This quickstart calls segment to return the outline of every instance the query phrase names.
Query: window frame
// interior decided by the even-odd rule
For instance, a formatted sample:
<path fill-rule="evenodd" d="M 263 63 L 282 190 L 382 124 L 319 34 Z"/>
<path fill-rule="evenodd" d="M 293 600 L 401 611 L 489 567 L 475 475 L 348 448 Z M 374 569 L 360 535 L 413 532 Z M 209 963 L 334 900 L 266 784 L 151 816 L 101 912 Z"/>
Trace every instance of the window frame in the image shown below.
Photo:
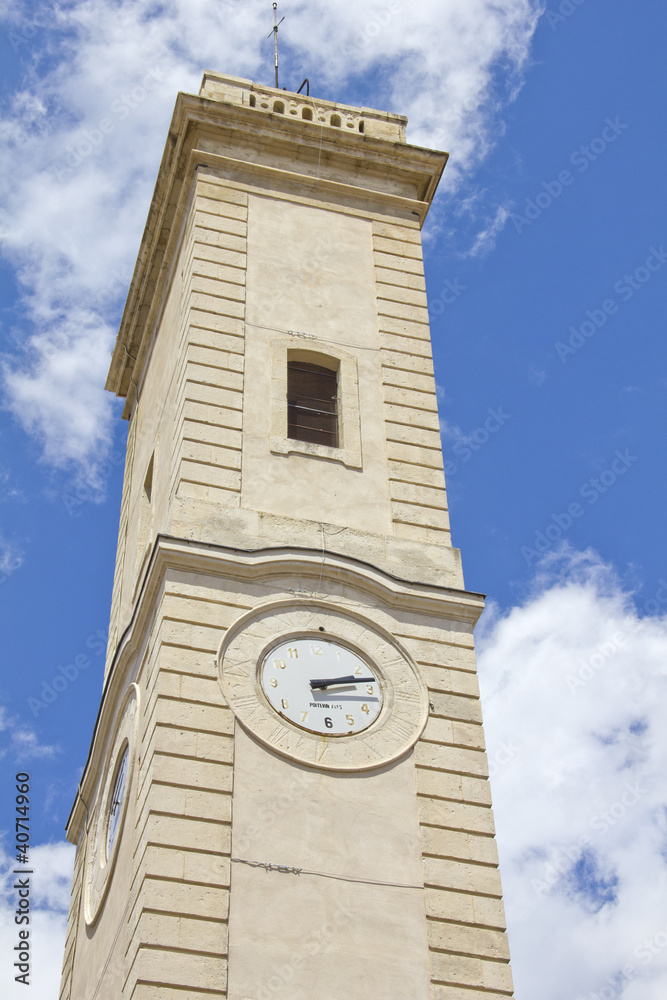
<path fill-rule="evenodd" d="M 317 365 L 312 362 L 293 358 L 288 353 L 287 366 L 287 391 L 288 437 L 293 440 L 306 441 L 313 443 L 326 444 L 325 440 L 314 441 L 309 438 L 308 434 L 329 438 L 328 446 L 337 449 L 339 444 L 339 389 L 340 373 L 338 364 Z M 328 386 L 320 380 L 318 387 L 324 390 L 324 395 L 316 396 L 308 389 L 308 375 L 315 376 L 315 380 L 322 379 L 332 380 Z M 327 426 L 315 427 L 318 421 Z M 331 388 L 335 390 L 333 395 L 329 395 Z M 308 367 L 318 370 L 308 372 Z M 313 426 L 308 425 L 312 420 Z M 301 373 L 302 377 L 295 373 Z"/>
<path fill-rule="evenodd" d="M 318 342 L 315 337 L 303 334 L 295 334 L 287 338 L 282 338 L 271 342 L 271 424 L 270 451 L 275 454 L 299 454 L 322 458 L 342 464 L 350 468 L 361 469 L 362 465 L 359 401 L 358 370 L 356 358 L 327 342 Z M 288 437 L 287 397 L 287 381 L 288 361 L 301 361 L 338 371 L 338 446 L 334 447 Z"/>

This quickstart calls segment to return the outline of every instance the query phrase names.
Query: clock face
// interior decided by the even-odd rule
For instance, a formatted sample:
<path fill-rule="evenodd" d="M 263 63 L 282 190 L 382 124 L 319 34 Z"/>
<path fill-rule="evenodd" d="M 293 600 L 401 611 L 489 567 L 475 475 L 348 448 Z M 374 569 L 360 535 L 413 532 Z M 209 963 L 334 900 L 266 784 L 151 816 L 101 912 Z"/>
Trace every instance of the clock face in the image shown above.
<path fill-rule="evenodd" d="M 106 848 L 106 858 L 110 858 L 113 845 L 118 828 L 126 786 L 129 756 L 129 746 L 126 746 L 118 770 L 108 809 Z"/>
<path fill-rule="evenodd" d="M 88 837 L 84 901 L 84 913 L 86 924 L 90 927 L 98 920 L 114 871 L 122 830 L 129 804 L 136 756 L 136 748 L 139 717 L 140 692 L 136 683 L 131 683 L 120 701 L 117 713 L 118 722 L 114 733 L 107 746 L 104 758 L 98 758 L 101 781 L 99 792 L 99 804 L 96 808 Z"/>
<path fill-rule="evenodd" d="M 272 648 L 266 656 L 261 667 L 260 676 L 263 691 L 271 706 L 282 716 L 301 728 L 315 733 L 332 736 L 341 736 L 357 733 L 368 728 L 378 716 L 382 707 L 382 691 L 376 670 L 351 649 L 326 639 L 310 637 L 288 640 Z"/>

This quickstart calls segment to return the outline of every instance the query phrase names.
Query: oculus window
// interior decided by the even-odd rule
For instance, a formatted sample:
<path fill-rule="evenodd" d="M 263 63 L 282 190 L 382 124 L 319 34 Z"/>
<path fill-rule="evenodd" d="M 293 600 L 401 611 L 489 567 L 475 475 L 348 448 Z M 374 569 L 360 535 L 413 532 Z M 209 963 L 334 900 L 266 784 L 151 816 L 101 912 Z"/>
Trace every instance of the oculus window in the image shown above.
<path fill-rule="evenodd" d="M 288 361 L 287 372 L 288 438 L 328 446 L 334 448 L 338 448 L 338 371 L 300 360 Z"/>

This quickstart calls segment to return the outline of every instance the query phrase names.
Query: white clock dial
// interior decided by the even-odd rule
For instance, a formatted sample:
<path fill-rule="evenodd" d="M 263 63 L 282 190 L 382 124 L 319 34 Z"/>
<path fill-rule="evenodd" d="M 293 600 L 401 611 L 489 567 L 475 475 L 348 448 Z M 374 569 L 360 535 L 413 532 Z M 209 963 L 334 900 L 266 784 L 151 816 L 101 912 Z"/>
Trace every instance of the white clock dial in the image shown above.
<path fill-rule="evenodd" d="M 282 716 L 299 727 L 318 734 L 338 736 L 356 733 L 368 728 L 379 715 L 382 705 L 382 691 L 376 670 L 351 649 L 326 639 L 309 637 L 289 640 L 274 647 L 266 656 L 261 668 L 261 680 L 262 688 L 271 706 Z"/>
<path fill-rule="evenodd" d="M 108 809 L 106 848 L 106 859 L 110 857 L 116 835 L 121 814 L 126 785 L 129 755 L 129 745 L 125 750 L 119 767 Z"/>
<path fill-rule="evenodd" d="M 137 732 L 139 719 L 140 690 L 133 682 L 127 689 L 119 705 L 117 712 L 118 721 L 113 737 L 108 744 L 105 757 L 99 763 L 100 770 L 104 777 L 104 785 L 88 839 L 84 899 L 84 915 L 87 926 L 91 927 L 98 919 L 114 872 L 123 828 L 128 808 L 136 755 Z"/>

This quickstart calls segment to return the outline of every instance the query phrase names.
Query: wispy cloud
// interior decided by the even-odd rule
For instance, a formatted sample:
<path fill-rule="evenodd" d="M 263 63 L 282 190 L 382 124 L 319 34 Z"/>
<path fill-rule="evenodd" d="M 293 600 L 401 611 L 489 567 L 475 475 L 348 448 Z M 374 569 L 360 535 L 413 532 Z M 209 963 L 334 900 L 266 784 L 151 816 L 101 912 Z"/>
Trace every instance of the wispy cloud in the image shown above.
<path fill-rule="evenodd" d="M 17 718 L 7 713 L 6 709 L 0 706 L 0 759 L 7 758 L 20 764 L 36 759 L 55 756 L 59 751 L 58 747 L 41 743 L 35 732 Z"/>
<path fill-rule="evenodd" d="M 24 556 L 23 550 L 17 542 L 5 538 L 0 531 L 0 584 L 4 582 L 22 565 Z"/>
<path fill-rule="evenodd" d="M 465 252 L 464 256 L 469 257 L 484 257 L 494 249 L 496 244 L 496 240 L 499 234 L 503 229 L 510 214 L 509 210 L 501 205 L 496 208 L 495 214 L 477 234 L 470 248 Z"/>
<path fill-rule="evenodd" d="M 667 941 L 664 894 L 667 884 L 667 815 L 664 804 L 664 763 L 667 747 L 663 710 L 667 693 L 667 617 L 639 617 L 630 595 L 597 554 L 564 548 L 545 559 L 538 572 L 533 594 L 504 616 L 493 608 L 480 640 L 480 671 L 490 758 L 499 762 L 493 769 L 492 784 L 518 996 L 555 1000 L 608 996 L 625 1000 L 654 1000 L 667 994 L 667 947 L 646 948 L 645 942 Z M 503 745 L 513 747 L 512 754 L 500 752 Z"/>
<path fill-rule="evenodd" d="M 29 989 L 25 992 L 33 1000 L 52 1000 L 57 994 L 64 949 L 67 915 L 75 850 L 73 846 L 64 842 L 35 846 L 30 853 L 31 914 L 30 939 L 32 955 Z M 17 943 L 17 927 L 13 920 L 18 898 L 13 887 L 17 877 L 13 870 L 16 866 L 7 844 L 0 849 L 0 947 L 6 956 L 14 954 L 13 949 Z M 13 980 L 12 960 L 5 962 L 0 981 L 12 997 L 17 994 L 19 988 Z"/>
<path fill-rule="evenodd" d="M 102 389 L 122 302 L 137 250 L 176 92 L 197 90 L 205 66 L 256 79 L 271 79 L 266 4 L 255 0 L 242 3 L 175 0 L 158 8 L 149 0 L 73 0 L 57 6 L 33 7 L 17 1 L 0 10 L 26 72 L 0 113 L 0 133 L 5 141 L 0 166 L 0 249 L 17 276 L 20 289 L 19 346 L 4 356 L 4 402 L 29 434 L 40 442 L 44 459 L 53 466 L 72 467 L 95 483 L 96 465 L 109 448 L 113 402 Z M 409 113 L 411 142 L 450 148 L 453 152 L 444 185 L 449 190 L 488 153 L 501 127 L 502 111 L 519 88 L 538 14 L 537 0 L 429 0 L 414 6 L 398 0 L 380 6 L 370 0 L 339 0 L 334 5 L 298 0 L 290 6 L 283 30 L 285 82 L 296 87 L 305 68 L 318 67 L 315 93 L 334 98 L 357 87 L 365 103 Z M 500 223 L 497 215 L 475 239 L 475 254 L 486 251 Z"/>

